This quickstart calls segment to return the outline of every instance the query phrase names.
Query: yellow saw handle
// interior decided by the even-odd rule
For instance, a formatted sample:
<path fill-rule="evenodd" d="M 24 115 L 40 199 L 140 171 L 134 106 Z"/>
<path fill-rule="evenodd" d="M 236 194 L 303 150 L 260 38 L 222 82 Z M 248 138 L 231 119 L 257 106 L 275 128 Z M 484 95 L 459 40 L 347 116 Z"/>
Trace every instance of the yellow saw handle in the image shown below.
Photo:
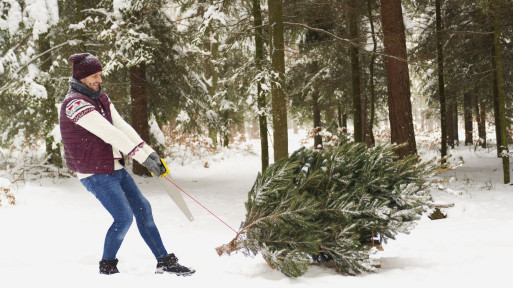
<path fill-rule="evenodd" d="M 162 174 L 158 177 L 165 177 L 165 176 L 170 174 L 170 171 L 166 163 L 163 158 L 161 158 L 161 162 L 165 168 L 166 169 L 165 173 Z"/>
<path fill-rule="evenodd" d="M 161 160 L 161 162 L 165 168 L 167 170 L 162 174 L 158 176 L 160 177 L 165 177 L 165 176 L 170 174 L 170 171 L 166 163 L 163 158 L 159 159 Z M 152 172 L 149 172 L 153 175 L 156 175 Z"/>

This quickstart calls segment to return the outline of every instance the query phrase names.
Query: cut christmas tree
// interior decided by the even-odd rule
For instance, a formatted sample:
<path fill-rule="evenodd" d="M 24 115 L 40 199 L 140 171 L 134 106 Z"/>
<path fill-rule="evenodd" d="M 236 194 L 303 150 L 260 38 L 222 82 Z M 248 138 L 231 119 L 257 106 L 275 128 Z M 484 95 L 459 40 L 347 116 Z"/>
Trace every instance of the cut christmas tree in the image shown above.
<path fill-rule="evenodd" d="M 319 151 L 302 148 L 294 153 L 287 159 L 281 160 L 273 164 L 263 174 L 259 174 L 251 190 L 246 204 L 247 214 L 238 234 L 232 241 L 216 249 L 219 255 L 240 250 L 253 255 L 260 253 L 271 267 L 276 268 L 284 274 L 291 277 L 298 277 L 305 273 L 312 262 L 323 260 L 332 261 L 336 270 L 341 273 L 352 275 L 375 270 L 369 259 L 371 244 L 376 238 L 386 241 L 393 238 L 399 233 L 408 233 L 413 227 L 415 222 L 429 207 L 432 202 L 428 189 L 429 181 L 439 168 L 430 163 L 421 162 L 417 156 L 398 159 L 394 151 L 399 146 L 387 145 L 368 148 L 364 144 L 343 141 L 338 146 Z"/>

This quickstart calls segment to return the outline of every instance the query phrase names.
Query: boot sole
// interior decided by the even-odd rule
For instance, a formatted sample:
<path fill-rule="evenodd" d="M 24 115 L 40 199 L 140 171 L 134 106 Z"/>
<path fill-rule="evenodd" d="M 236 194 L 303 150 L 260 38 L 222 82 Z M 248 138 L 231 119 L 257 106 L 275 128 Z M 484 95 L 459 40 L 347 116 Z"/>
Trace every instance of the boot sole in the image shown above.
<path fill-rule="evenodd" d="M 195 273 L 195 270 L 188 272 L 176 272 L 166 271 L 160 268 L 157 268 L 155 272 L 155 274 L 165 274 L 163 273 L 173 274 L 179 276 L 185 276 L 183 277 L 189 276 Z"/>

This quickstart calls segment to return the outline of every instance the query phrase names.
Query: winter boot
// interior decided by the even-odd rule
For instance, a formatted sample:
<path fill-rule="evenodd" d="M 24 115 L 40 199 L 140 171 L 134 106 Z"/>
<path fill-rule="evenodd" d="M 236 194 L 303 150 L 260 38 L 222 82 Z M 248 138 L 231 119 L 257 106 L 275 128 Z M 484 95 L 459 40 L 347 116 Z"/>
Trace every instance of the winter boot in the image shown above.
<path fill-rule="evenodd" d="M 194 271 L 196 270 L 186 267 L 185 267 L 179 264 L 177 259 L 174 254 L 170 254 L 166 256 L 158 259 L 157 258 L 158 261 L 155 274 L 162 274 L 165 272 L 178 275 L 179 276 L 187 276 L 191 275 L 196 272 Z"/>
<path fill-rule="evenodd" d="M 99 263 L 100 274 L 104 274 L 109 275 L 119 273 L 119 271 L 117 268 L 118 259 L 113 259 L 115 260 L 101 260 Z"/>

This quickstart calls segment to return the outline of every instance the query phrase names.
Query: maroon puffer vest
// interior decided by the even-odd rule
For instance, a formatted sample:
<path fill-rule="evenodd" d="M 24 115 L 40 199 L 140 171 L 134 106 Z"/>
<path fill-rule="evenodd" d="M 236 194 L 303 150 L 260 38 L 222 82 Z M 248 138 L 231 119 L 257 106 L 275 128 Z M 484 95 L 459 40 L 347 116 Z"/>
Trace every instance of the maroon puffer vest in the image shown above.
<path fill-rule="evenodd" d="M 110 101 L 105 93 L 101 92 L 99 100 L 94 100 L 86 96 L 75 91 L 70 91 L 63 101 L 60 111 L 60 130 L 64 148 L 66 163 L 69 169 L 73 171 L 85 174 L 108 174 L 112 175 L 114 172 L 114 160 L 112 146 L 90 132 L 75 123 L 66 116 L 66 107 L 69 102 L 75 99 L 81 99 L 90 103 L 95 107 L 95 110 L 101 113 L 100 102 L 103 107 L 104 116 L 111 124 L 112 122 L 110 107 Z"/>

